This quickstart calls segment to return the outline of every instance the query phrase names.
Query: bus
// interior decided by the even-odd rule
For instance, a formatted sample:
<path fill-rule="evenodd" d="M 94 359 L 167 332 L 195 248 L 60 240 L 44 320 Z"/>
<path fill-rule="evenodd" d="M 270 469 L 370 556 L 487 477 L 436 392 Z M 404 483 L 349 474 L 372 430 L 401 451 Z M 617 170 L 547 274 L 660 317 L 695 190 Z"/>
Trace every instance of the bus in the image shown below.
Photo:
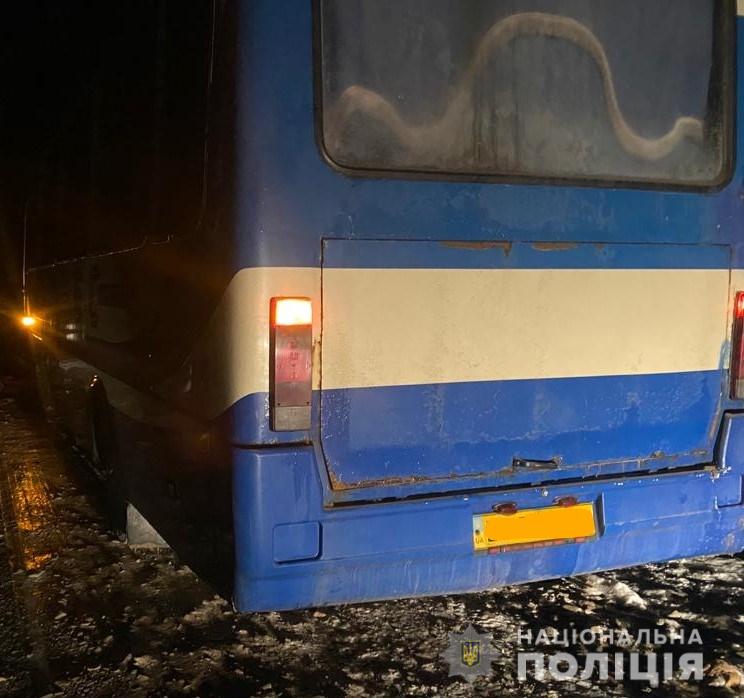
<path fill-rule="evenodd" d="M 273 0 L 98 3 L 83 39 L 92 43 L 68 114 L 46 148 L 26 217 L 25 315 L 45 405 L 90 456 L 117 520 L 138 511 L 197 572 L 220 580 L 239 611 L 263 611 L 496 589 L 501 586 L 692 556 L 735 553 L 744 549 L 744 197 L 736 92 L 741 5 L 727 0 Z"/>

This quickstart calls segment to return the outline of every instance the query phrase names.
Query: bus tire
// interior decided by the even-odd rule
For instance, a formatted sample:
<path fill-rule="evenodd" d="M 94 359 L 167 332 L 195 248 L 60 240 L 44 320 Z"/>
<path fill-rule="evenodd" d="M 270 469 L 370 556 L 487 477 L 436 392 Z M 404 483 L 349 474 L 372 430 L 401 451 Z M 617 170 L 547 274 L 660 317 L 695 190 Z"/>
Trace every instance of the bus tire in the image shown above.
<path fill-rule="evenodd" d="M 117 535 L 124 535 L 126 531 L 126 517 L 127 505 L 117 437 L 112 411 L 108 401 L 105 389 L 99 377 L 94 375 L 88 390 L 88 408 L 90 431 L 90 455 L 94 471 L 104 485 L 104 503 L 109 525 Z"/>

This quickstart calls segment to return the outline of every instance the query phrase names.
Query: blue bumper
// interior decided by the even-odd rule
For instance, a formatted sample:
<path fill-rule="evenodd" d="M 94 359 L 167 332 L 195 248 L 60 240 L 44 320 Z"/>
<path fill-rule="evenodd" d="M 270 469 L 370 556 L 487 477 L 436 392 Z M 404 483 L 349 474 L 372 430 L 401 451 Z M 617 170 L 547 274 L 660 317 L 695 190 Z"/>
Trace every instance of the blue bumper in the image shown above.
<path fill-rule="evenodd" d="M 313 448 L 234 449 L 235 604 L 240 611 L 280 610 L 392 598 L 481 591 L 505 585 L 692 556 L 737 552 L 744 549 L 744 507 L 742 503 L 742 476 L 744 472 L 744 414 L 731 414 L 724 417 L 715 467 L 605 480 L 591 480 L 497 492 L 479 492 L 410 500 L 324 508 L 322 487 Z M 596 506 L 600 534 L 595 541 L 490 554 L 475 554 L 472 539 L 472 516 L 489 512 L 499 503 L 514 502 L 521 508 L 549 507 L 557 497 L 570 495 Z"/>

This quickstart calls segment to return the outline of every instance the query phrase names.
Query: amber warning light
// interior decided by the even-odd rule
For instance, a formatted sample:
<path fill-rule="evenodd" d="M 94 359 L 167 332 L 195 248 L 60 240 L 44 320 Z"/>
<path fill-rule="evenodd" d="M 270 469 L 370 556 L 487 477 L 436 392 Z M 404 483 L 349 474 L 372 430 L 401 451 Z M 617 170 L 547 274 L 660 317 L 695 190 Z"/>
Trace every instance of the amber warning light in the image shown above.
<path fill-rule="evenodd" d="M 730 368 L 731 378 L 731 399 L 744 399 L 744 292 L 738 292 L 735 299 Z"/>
<path fill-rule="evenodd" d="M 34 327 L 37 323 L 36 318 L 30 315 L 25 315 L 20 318 L 20 322 L 22 326 L 29 329 Z"/>
<path fill-rule="evenodd" d="M 271 429 L 275 431 L 303 431 L 310 428 L 312 391 L 312 306 L 310 298 L 274 298 L 271 302 L 270 315 L 271 319 L 270 338 L 270 413 Z"/>

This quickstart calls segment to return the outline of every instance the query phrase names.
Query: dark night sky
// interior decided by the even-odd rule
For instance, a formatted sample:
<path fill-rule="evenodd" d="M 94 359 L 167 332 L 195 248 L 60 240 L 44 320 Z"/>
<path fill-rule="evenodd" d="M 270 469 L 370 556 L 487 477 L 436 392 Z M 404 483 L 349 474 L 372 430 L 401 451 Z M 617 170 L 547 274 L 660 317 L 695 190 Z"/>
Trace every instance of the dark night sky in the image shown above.
<path fill-rule="evenodd" d="M 122 4 L 114 0 L 24 0 L 3 3 L 0 14 L 0 375 L 23 375 L 30 367 L 25 353 L 27 345 L 18 329 L 17 316 L 22 305 L 21 282 L 22 238 L 25 200 L 34 190 L 41 157 L 54 134 L 84 89 L 96 64 L 96 55 L 106 37 L 96 30 L 113 6 Z"/>
<path fill-rule="evenodd" d="M 0 82 L 2 93 L 0 100 L 0 260 L 0 292 L 7 302 L 15 298 L 18 289 L 24 202 L 32 188 L 40 156 L 61 120 L 84 86 L 87 74 L 95 64 L 96 50 L 96 20 L 105 10 L 107 2 L 81 2 L 77 0 L 25 0 L 19 3 L 6 3 L 2 10 L 0 50 Z"/>

